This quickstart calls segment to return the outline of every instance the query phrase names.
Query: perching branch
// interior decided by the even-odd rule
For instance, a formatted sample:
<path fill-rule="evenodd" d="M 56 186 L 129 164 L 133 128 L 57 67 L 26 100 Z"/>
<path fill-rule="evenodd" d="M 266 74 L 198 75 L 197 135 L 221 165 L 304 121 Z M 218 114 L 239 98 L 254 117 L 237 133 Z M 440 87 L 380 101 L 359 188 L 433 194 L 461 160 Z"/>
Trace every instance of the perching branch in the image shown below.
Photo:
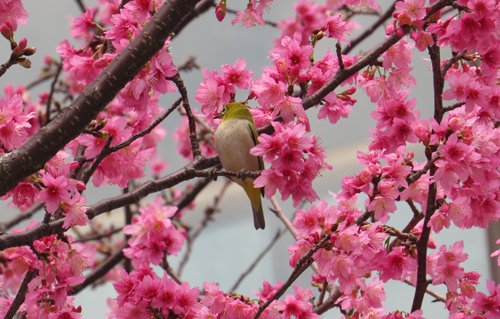
<path fill-rule="evenodd" d="M 256 178 L 261 172 L 249 172 L 245 171 L 235 172 L 231 172 L 223 170 L 218 171 L 208 170 L 202 170 L 217 163 L 217 158 L 208 159 L 202 158 L 192 162 L 183 168 L 162 178 L 146 182 L 136 188 L 128 193 L 100 201 L 90 207 L 86 213 L 89 220 L 101 214 L 136 202 L 137 200 L 155 192 L 172 187 L 180 183 L 197 177 L 212 178 L 215 176 L 248 177 Z M 64 232 L 63 224 L 63 220 L 61 219 L 52 222 L 41 224 L 25 232 L 0 236 L 0 251 L 10 247 L 15 247 L 29 244 L 34 241 L 46 236 Z"/>

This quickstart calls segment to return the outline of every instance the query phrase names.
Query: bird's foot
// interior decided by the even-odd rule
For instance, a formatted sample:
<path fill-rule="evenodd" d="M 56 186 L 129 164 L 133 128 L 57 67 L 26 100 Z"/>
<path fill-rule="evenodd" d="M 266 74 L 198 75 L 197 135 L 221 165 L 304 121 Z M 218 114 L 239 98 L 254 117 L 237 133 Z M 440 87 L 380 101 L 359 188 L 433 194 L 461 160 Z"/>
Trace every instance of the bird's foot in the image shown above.
<path fill-rule="evenodd" d="M 209 173 L 209 174 L 208 178 L 214 181 L 216 181 L 218 176 L 217 173 L 220 170 L 217 168 L 213 168 Z"/>
<path fill-rule="evenodd" d="M 241 179 L 245 179 L 249 175 L 250 171 L 246 169 L 242 169 L 240 170 L 239 170 L 237 174 L 237 178 Z"/>

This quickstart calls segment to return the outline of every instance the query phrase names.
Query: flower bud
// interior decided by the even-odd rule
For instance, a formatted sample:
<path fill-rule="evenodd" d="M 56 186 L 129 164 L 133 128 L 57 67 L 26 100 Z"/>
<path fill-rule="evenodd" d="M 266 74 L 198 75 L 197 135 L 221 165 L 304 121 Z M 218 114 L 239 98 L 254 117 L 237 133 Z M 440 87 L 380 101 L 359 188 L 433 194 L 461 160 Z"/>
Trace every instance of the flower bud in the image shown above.
<path fill-rule="evenodd" d="M 26 50 L 27 44 L 27 40 L 28 39 L 24 38 L 19 41 L 19 42 L 14 48 L 12 53 L 17 56 L 22 56 L 24 53 L 25 48 Z"/>
<path fill-rule="evenodd" d="M 215 10 L 216 18 L 221 22 L 225 18 L 226 12 L 226 0 L 221 0 L 221 2 L 217 5 Z"/>
<path fill-rule="evenodd" d="M 25 68 L 31 68 L 31 61 L 29 59 L 25 58 L 18 58 L 16 62 L 18 64 Z"/>
<path fill-rule="evenodd" d="M 1 33 L 6 39 L 11 40 L 14 32 L 12 24 L 10 22 L 6 22 L 0 27 L 0 31 Z"/>

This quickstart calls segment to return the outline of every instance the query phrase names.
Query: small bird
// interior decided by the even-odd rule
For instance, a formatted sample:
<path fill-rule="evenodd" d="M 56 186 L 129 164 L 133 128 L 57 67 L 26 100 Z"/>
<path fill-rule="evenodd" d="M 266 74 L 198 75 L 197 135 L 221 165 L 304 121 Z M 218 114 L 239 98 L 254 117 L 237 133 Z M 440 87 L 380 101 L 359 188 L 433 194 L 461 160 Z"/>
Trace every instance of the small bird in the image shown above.
<path fill-rule="evenodd" d="M 232 102 L 225 106 L 219 116 L 222 120 L 214 136 L 216 150 L 220 161 L 224 169 L 229 171 L 238 172 L 243 169 L 251 171 L 262 170 L 264 167 L 263 162 L 261 157 L 257 157 L 250 154 L 250 149 L 254 147 L 257 143 L 258 133 L 253 118 L 246 105 L 239 102 Z M 253 179 L 249 177 L 243 179 L 241 178 L 232 177 L 231 179 L 242 187 L 250 200 L 253 212 L 254 223 L 255 229 L 265 229 L 265 223 L 261 199 L 262 189 L 255 188 L 253 184 Z"/>

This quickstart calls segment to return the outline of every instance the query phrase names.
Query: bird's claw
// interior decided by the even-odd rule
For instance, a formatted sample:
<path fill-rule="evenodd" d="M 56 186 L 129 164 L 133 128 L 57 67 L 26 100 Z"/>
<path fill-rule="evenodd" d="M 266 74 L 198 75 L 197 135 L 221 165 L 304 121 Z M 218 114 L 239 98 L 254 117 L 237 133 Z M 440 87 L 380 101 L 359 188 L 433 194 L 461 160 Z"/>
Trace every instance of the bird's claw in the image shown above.
<path fill-rule="evenodd" d="M 209 179 L 214 180 L 212 181 L 216 181 L 218 176 L 217 173 L 219 170 L 218 168 L 214 168 L 210 171 L 209 175 Z"/>
<path fill-rule="evenodd" d="M 246 178 L 248 175 L 249 171 L 245 169 L 241 169 L 237 174 L 237 178 L 242 179 Z"/>

